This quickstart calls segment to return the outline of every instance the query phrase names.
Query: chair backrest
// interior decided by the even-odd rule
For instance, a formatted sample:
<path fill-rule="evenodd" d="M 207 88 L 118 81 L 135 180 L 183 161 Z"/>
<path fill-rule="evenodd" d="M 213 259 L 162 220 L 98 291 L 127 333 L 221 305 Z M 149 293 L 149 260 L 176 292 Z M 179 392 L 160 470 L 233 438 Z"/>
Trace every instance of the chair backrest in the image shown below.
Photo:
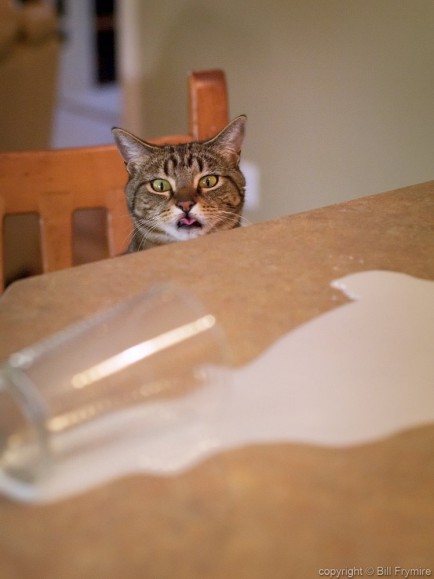
<path fill-rule="evenodd" d="M 115 146 L 108 145 L 54 150 L 0 153 L 0 293 L 4 284 L 4 272 L 3 224 L 5 215 L 35 213 L 39 215 L 39 221 L 43 272 L 49 272 L 73 266 L 72 218 L 73 212 L 79 209 L 102 208 L 106 209 L 106 234 L 108 242 L 108 253 L 110 257 L 121 254 L 126 249 L 131 231 L 131 223 L 127 216 L 124 194 L 126 174 L 123 162 Z M 206 139 L 214 135 L 228 123 L 228 101 L 225 77 L 222 70 L 194 71 L 188 77 L 189 99 L 189 134 L 164 137 L 150 140 L 156 144 L 172 144 Z"/>

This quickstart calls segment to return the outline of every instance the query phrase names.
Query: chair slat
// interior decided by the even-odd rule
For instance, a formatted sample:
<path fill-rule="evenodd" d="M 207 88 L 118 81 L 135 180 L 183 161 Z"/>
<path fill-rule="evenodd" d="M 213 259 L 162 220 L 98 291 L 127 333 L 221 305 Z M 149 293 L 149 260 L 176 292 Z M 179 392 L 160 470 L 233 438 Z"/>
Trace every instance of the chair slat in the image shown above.
<path fill-rule="evenodd" d="M 67 192 L 49 192 L 40 196 L 39 203 L 42 259 L 44 273 L 72 267 L 72 225 L 73 197 L 71 193 Z"/>

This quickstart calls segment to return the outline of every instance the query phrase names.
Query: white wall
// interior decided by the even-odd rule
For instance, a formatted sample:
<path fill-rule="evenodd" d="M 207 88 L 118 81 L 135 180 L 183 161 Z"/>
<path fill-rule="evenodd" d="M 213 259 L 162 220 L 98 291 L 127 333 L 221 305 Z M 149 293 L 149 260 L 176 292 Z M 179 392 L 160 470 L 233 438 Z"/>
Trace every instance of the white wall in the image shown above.
<path fill-rule="evenodd" d="M 222 67 L 227 73 L 232 116 L 247 112 L 249 120 L 244 156 L 260 168 L 261 208 L 250 216 L 254 219 L 269 218 L 386 190 L 434 178 L 434 2 L 430 0 L 236 0 L 166 0 L 162 2 L 144 2 L 140 0 L 122 0 L 119 4 L 120 54 L 124 100 L 124 126 L 144 137 L 186 131 L 186 74 L 191 69 Z"/>

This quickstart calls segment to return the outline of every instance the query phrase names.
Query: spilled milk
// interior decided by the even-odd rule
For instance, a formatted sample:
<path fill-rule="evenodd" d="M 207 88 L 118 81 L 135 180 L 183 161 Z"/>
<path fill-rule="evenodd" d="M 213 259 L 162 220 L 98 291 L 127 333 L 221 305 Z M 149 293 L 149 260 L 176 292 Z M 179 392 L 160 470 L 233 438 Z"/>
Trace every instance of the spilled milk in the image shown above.
<path fill-rule="evenodd" d="M 106 443 L 70 461 L 66 460 L 32 484 L 18 483 L 0 474 L 0 491 L 13 498 L 29 502 L 52 502 L 78 493 L 129 473 L 175 474 L 216 453 L 253 444 L 296 443 L 341 447 L 371 442 L 404 429 L 434 422 L 434 282 L 415 278 L 401 273 L 367 270 L 333 281 L 333 286 L 346 294 L 352 301 L 314 319 L 283 336 L 258 358 L 241 368 L 227 371 L 225 383 L 211 384 L 189 396 L 196 397 L 193 406 L 188 398 L 125 410 L 89 423 L 78 435 L 85 438 L 95 428 L 104 433 Z M 151 416 L 167 415 L 167 428 L 154 429 Z M 203 410 L 192 416 L 179 411 L 182 404 Z M 183 417 L 171 422 L 170 415 Z"/>

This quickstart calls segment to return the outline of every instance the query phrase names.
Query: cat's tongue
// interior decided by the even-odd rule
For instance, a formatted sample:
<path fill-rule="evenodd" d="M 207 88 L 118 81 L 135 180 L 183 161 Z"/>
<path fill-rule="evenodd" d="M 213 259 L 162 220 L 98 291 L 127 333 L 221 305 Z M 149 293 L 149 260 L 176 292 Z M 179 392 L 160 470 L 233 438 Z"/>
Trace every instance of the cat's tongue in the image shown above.
<path fill-rule="evenodd" d="M 198 221 L 194 218 L 186 217 L 180 218 L 179 225 L 184 226 L 186 226 L 199 225 Z"/>

